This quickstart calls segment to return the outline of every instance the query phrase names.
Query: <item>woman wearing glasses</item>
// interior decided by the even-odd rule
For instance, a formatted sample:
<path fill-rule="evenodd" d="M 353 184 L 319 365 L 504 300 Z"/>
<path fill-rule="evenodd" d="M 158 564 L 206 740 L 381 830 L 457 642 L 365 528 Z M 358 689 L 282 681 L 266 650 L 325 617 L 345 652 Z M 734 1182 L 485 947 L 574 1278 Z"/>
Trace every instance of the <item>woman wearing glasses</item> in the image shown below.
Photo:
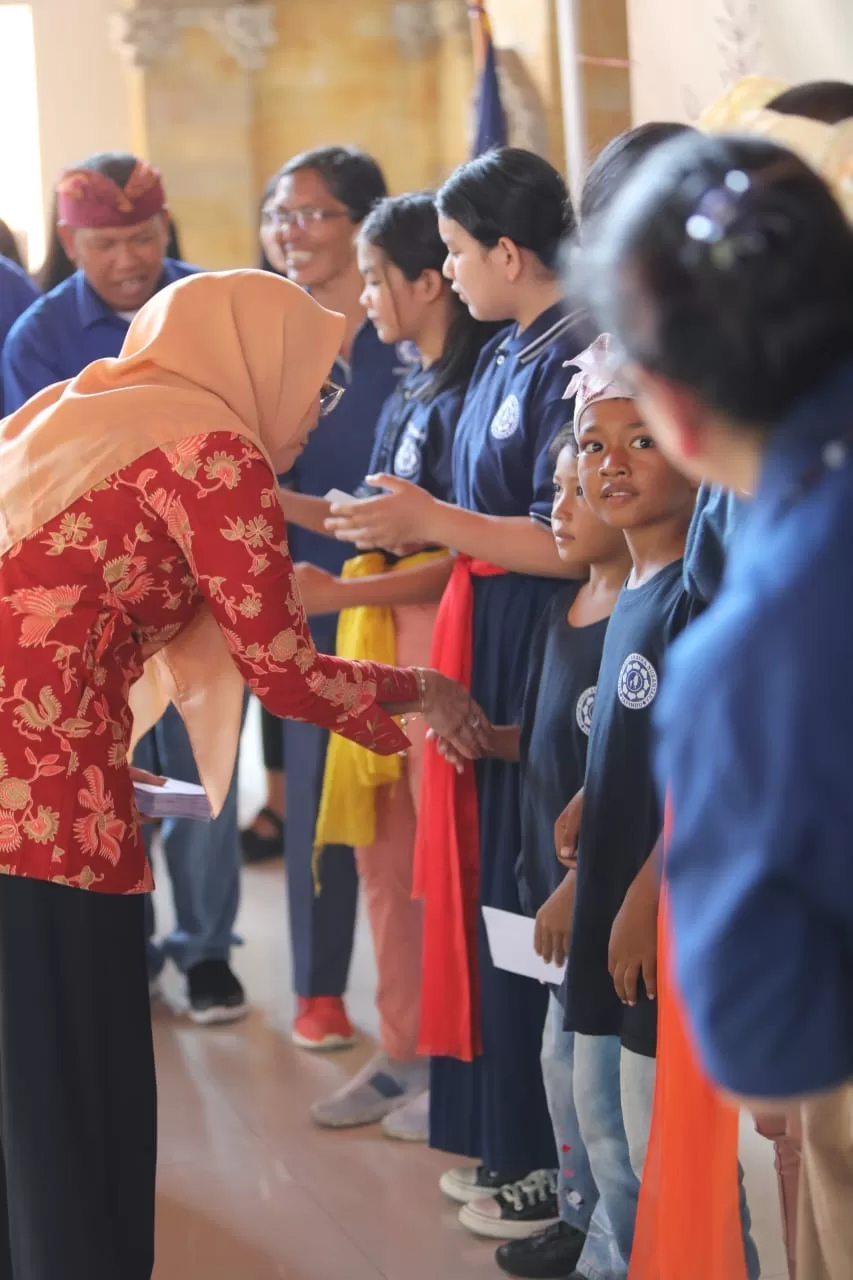
<path fill-rule="evenodd" d="M 402 372 L 399 352 L 380 342 L 359 300 L 363 288 L 354 245 L 358 229 L 376 202 L 386 195 L 385 179 L 375 159 L 355 148 L 330 146 L 293 157 L 281 171 L 270 214 L 287 277 L 345 320 L 342 342 L 330 377 L 347 391 L 338 409 L 324 420 L 283 482 L 285 512 L 290 528 L 290 547 L 294 562 L 306 562 L 337 576 L 353 551 L 328 536 L 323 523 L 330 510 L 324 496 L 332 489 L 353 493 L 368 470 L 378 419 Z M 327 733 L 314 726 L 289 723 L 284 728 L 284 752 L 287 762 L 287 874 L 294 989 L 297 1001 L 292 1039 L 307 1050 L 344 1049 L 355 1041 L 344 1003 L 354 938 L 358 883 L 353 849 L 341 844 L 328 844 L 323 853 L 322 893 L 315 892 L 314 839 L 326 759 Z M 337 617 L 313 618 L 312 635 L 320 652 L 335 653 Z"/>
<path fill-rule="evenodd" d="M 238 741 L 244 682 L 275 714 L 320 724 L 383 755 L 406 749 L 407 738 L 390 717 L 418 712 L 472 755 L 488 726 L 465 691 L 434 672 L 341 661 L 318 653 L 307 626 L 292 565 L 275 478 L 303 452 L 320 414 L 340 393 L 320 391 L 340 343 L 344 322 L 282 279 L 255 271 L 194 276 L 156 296 L 135 318 L 118 360 L 96 362 L 71 382 L 46 389 L 0 427 L 3 525 L 0 538 L 0 734 L 3 744 L 0 792 L 0 1109 L 1 1113 L 0 1272 L 33 1280 L 148 1280 L 152 1272 L 156 1114 L 153 1054 L 144 940 L 144 895 L 152 889 L 128 764 L 131 743 L 159 716 L 169 696 L 184 718 L 203 781 L 215 809 L 227 794 Z"/>

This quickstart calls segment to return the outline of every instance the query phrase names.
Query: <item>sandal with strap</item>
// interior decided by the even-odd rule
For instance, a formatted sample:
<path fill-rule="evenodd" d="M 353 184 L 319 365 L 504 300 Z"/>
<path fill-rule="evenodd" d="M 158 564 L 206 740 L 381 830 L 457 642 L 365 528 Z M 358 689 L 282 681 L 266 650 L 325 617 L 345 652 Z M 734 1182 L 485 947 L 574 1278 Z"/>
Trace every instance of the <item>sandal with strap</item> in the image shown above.
<path fill-rule="evenodd" d="M 283 857 L 284 849 L 285 821 L 274 811 L 265 805 L 256 816 L 255 823 L 261 817 L 274 828 L 274 835 L 263 835 L 254 830 L 254 826 L 240 832 L 243 864 L 251 865 Z"/>

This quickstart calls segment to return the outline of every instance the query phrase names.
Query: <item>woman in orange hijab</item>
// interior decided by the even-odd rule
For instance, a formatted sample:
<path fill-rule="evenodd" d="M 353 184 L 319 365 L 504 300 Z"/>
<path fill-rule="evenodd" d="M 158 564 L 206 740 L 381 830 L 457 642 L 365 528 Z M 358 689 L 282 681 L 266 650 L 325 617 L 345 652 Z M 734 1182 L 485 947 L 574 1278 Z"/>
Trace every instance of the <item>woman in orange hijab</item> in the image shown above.
<path fill-rule="evenodd" d="M 145 961 L 143 903 L 153 884 L 142 844 L 129 763 L 131 746 L 173 699 L 184 718 L 213 810 L 223 801 L 234 763 L 244 682 L 274 714 L 315 722 L 385 755 L 404 749 L 408 740 L 390 716 L 421 711 L 435 728 L 455 734 L 471 754 L 486 725 L 464 691 L 435 673 L 344 661 L 315 652 L 289 559 L 275 476 L 291 465 L 336 389 L 323 384 L 342 338 L 343 320 L 282 279 L 254 271 L 192 277 L 156 296 L 134 320 L 119 359 L 96 362 L 71 382 L 47 389 L 0 426 L 0 1065 L 0 1274 L 28 1280 L 146 1280 L 152 1272 L 156 1127 L 155 1080 Z"/>

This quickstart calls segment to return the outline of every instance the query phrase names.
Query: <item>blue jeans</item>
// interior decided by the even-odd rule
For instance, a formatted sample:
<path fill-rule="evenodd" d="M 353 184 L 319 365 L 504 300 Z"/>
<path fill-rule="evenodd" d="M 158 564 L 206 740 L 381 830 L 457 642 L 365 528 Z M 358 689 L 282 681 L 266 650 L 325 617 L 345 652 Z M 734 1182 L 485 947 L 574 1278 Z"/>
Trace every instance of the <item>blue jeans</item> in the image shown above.
<path fill-rule="evenodd" d="M 576 1270 L 590 1280 L 625 1280 L 628 1273 L 641 1182 L 651 1127 L 655 1085 L 656 1060 L 625 1050 L 617 1037 L 592 1037 L 575 1034 L 574 1094 L 579 1126 L 587 1151 L 590 1167 L 599 1195 L 587 1232 L 587 1240 Z M 751 1221 L 746 1199 L 742 1172 L 739 1168 L 741 1215 L 748 1280 L 758 1280 L 761 1265 L 751 1234 Z"/>
<path fill-rule="evenodd" d="M 552 993 L 545 1028 L 542 1053 L 542 1067 L 548 1106 L 552 1121 L 559 1160 L 559 1206 L 561 1219 L 571 1226 L 586 1233 L 598 1199 L 598 1191 L 591 1171 L 585 1146 L 581 1137 L 574 1101 L 574 1033 L 564 1030 L 565 1012 L 556 997 Z"/>
<path fill-rule="evenodd" d="M 149 978 L 156 978 L 169 958 L 184 972 L 205 959 L 228 959 L 231 946 L 239 941 L 233 932 L 239 905 L 241 860 L 237 815 L 237 768 L 222 813 L 211 824 L 187 819 L 164 821 L 161 835 L 165 859 L 171 882 L 176 918 L 175 930 L 159 944 L 154 942 L 156 927 L 152 898 L 146 899 L 146 938 Z M 135 766 L 191 783 L 200 782 L 186 730 L 177 710 L 171 705 L 159 723 L 139 744 L 134 754 Z M 150 858 L 151 827 L 144 826 L 146 849 Z"/>

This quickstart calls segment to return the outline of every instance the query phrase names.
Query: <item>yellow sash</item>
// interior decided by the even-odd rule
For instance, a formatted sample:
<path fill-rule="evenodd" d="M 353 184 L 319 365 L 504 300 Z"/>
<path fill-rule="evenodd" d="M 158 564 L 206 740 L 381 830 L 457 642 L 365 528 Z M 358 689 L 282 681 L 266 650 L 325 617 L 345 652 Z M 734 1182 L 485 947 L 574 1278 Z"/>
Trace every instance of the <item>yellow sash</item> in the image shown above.
<path fill-rule="evenodd" d="M 317 856 L 327 844 L 341 844 L 353 847 L 367 847 L 375 841 L 375 789 L 398 782 L 403 772 L 400 756 L 381 757 L 334 733 L 329 739 L 319 811 L 315 834 L 315 887 L 319 893 Z M 396 664 L 396 636 L 392 608 L 385 606 L 364 606 L 343 610 L 338 619 L 336 655 L 352 660 L 372 661 L 389 665 Z M 345 563 L 341 576 L 346 579 L 362 578 L 414 567 L 447 556 L 447 551 L 429 551 L 410 556 L 390 565 L 381 552 L 370 552 L 353 558 Z"/>

